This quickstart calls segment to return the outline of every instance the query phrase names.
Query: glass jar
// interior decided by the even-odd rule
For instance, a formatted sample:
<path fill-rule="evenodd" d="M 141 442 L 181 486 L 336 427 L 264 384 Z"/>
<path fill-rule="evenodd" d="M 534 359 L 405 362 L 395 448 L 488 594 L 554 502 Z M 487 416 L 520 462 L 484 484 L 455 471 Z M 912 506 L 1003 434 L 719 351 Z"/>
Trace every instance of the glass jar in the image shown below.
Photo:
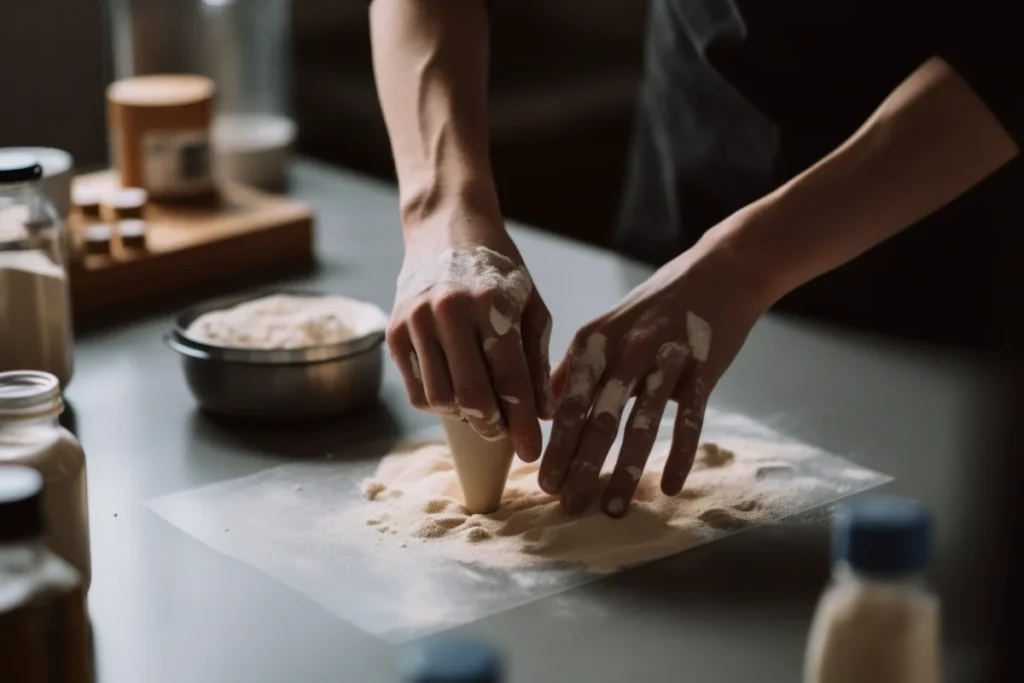
<path fill-rule="evenodd" d="M 0 153 L 0 372 L 14 370 L 39 370 L 55 375 L 63 388 L 70 380 L 73 368 L 73 338 L 67 262 L 67 238 L 63 223 L 54 207 L 40 190 L 38 183 L 44 171 L 33 156 L 17 153 Z"/>
<path fill-rule="evenodd" d="M 199 17 L 203 47 L 203 72 L 214 81 L 217 93 L 211 139 L 214 152 L 215 171 L 218 177 L 271 190 L 281 189 L 286 185 L 287 163 L 296 134 L 296 127 L 290 115 L 290 0 L 201 0 Z"/>
<path fill-rule="evenodd" d="M 58 423 L 63 404 L 57 379 L 50 373 L 31 371 L 0 372 L 0 465 L 16 465 L 34 468 L 44 480 L 43 507 L 47 521 L 46 542 L 51 550 L 77 569 L 83 578 L 83 585 L 89 586 L 91 575 L 90 543 L 89 538 L 85 455 L 76 437 Z"/>

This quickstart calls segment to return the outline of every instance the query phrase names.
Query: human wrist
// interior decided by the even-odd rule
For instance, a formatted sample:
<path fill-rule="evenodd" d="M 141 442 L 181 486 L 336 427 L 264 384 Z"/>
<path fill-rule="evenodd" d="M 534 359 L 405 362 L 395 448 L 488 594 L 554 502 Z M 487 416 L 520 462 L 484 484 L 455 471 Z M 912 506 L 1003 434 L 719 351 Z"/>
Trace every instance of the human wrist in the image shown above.
<path fill-rule="evenodd" d="M 796 251 L 774 243 L 772 223 L 783 219 L 770 197 L 739 210 L 705 233 L 695 247 L 702 256 L 729 269 L 741 292 L 756 306 L 766 311 L 775 303 L 798 285 L 793 276 L 795 268 L 789 261 L 796 256 Z"/>
<path fill-rule="evenodd" d="M 470 181 L 441 179 L 436 178 L 402 183 L 400 191 L 400 211 L 403 232 L 407 239 L 421 233 L 443 229 L 462 218 L 468 218 L 480 227 L 489 228 L 502 226 L 501 212 L 493 182 L 476 180 Z"/>

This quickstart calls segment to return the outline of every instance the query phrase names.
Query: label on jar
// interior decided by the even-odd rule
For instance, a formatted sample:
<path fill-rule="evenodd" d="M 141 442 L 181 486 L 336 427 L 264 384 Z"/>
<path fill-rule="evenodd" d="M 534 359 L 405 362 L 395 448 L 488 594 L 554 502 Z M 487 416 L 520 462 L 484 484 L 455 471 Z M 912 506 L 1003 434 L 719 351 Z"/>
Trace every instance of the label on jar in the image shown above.
<path fill-rule="evenodd" d="M 210 189 L 212 182 L 211 159 L 209 133 L 205 130 L 156 130 L 147 132 L 141 138 L 142 172 L 146 188 L 152 193 L 159 195 L 184 195 L 203 192 Z"/>

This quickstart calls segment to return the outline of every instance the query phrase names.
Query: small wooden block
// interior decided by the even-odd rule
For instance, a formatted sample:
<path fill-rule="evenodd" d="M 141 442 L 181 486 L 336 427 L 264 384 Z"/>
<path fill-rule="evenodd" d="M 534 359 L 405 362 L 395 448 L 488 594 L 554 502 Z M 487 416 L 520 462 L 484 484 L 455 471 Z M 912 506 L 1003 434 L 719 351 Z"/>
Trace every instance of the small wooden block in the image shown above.
<path fill-rule="evenodd" d="M 72 299 L 76 326 L 87 326 L 191 298 L 211 296 L 229 288 L 307 270 L 314 264 L 313 215 L 310 207 L 288 198 L 269 194 L 245 186 L 222 183 L 218 197 L 203 203 L 149 203 L 145 209 L 148 226 L 146 252 L 121 249 L 116 237 L 111 256 L 89 257 L 71 266 Z M 106 193 L 117 188 L 117 176 L 109 170 L 75 177 L 73 187 L 94 187 Z M 77 234 L 82 230 L 81 217 L 74 214 L 69 219 L 70 229 Z"/>

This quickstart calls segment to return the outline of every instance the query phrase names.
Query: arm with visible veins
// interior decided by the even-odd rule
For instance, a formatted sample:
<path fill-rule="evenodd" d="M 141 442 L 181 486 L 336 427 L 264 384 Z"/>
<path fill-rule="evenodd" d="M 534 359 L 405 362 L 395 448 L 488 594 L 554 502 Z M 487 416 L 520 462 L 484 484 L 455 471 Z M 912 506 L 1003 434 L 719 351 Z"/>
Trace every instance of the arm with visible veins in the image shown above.
<path fill-rule="evenodd" d="M 935 57 L 924 64 L 890 94 L 869 119 L 843 145 L 775 191 L 750 205 L 706 234 L 707 245 L 723 248 L 737 259 L 747 273 L 755 275 L 768 305 L 802 284 L 850 260 L 949 203 L 1015 157 L 1020 152 L 1015 141 L 969 84 L 942 60 Z"/>
<path fill-rule="evenodd" d="M 500 213 L 489 160 L 487 94 L 489 39 L 488 9 L 484 0 L 373 0 L 370 13 L 374 68 L 378 93 L 388 131 L 398 177 L 403 228 L 407 232 L 428 223 L 437 216 L 467 210 L 493 219 L 500 226 Z"/>
<path fill-rule="evenodd" d="M 510 437 L 519 456 L 530 461 L 540 455 L 541 439 L 538 417 L 550 415 L 547 344 L 550 316 L 503 221 L 489 159 L 487 98 L 490 20 L 485 0 L 373 0 L 370 10 L 374 73 L 397 172 L 405 253 L 387 337 L 388 348 L 402 374 L 411 403 L 422 410 L 467 419 L 479 435 L 488 439 Z"/>

